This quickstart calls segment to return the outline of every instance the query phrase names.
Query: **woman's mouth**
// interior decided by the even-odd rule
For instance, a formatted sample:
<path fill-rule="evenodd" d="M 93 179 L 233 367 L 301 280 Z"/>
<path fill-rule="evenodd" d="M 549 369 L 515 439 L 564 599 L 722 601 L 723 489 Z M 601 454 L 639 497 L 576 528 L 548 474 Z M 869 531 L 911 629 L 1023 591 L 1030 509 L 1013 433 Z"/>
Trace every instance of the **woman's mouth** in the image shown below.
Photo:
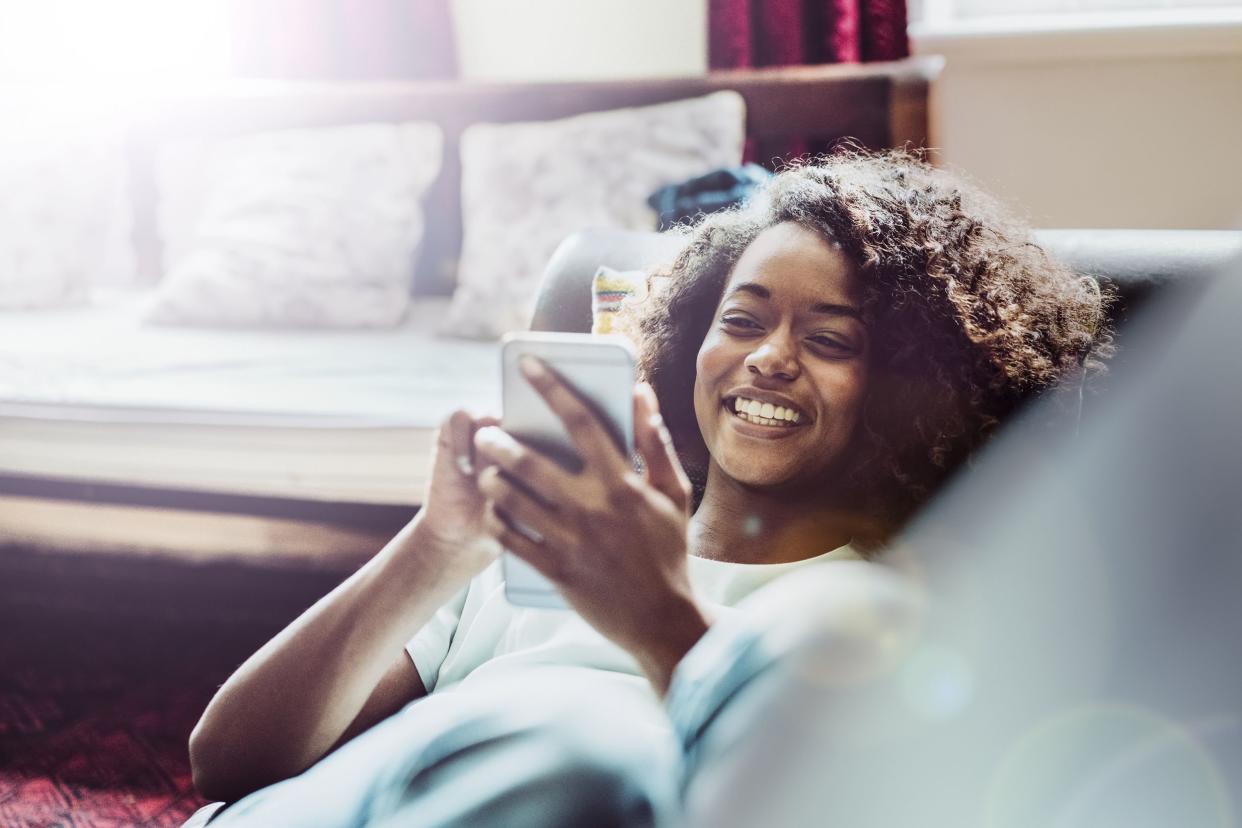
<path fill-rule="evenodd" d="M 724 399 L 724 406 L 736 417 L 752 424 L 777 428 L 790 428 L 798 425 L 803 418 L 801 413 L 795 409 L 738 396 Z"/>

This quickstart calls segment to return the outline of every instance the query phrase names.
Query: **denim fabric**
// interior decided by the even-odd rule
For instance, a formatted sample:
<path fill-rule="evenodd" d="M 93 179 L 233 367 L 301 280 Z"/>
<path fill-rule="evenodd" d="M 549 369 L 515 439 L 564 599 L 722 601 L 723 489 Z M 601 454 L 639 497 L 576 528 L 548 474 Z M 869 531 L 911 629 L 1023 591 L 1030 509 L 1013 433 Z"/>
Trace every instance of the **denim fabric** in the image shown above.
<path fill-rule="evenodd" d="M 667 695 L 666 706 L 683 754 L 683 783 L 688 782 L 703 762 L 702 747 L 704 737 L 723 710 L 731 704 L 744 704 L 745 688 L 772 664 L 777 655 L 766 641 L 762 626 L 749 624 L 741 619 L 734 619 L 728 624 L 720 623 L 705 635 L 679 664 Z"/>
<path fill-rule="evenodd" d="M 497 687 L 450 690 L 424 698 L 341 748 L 299 776 L 260 790 L 225 809 L 210 821 L 211 828 L 243 826 L 468 826 L 517 828 L 565 825 L 648 826 L 675 824 L 679 757 L 673 738 L 661 740 L 657 731 L 632 725 L 644 716 L 628 693 L 614 693 L 607 682 L 592 681 L 589 672 L 549 669 Z"/>
<path fill-rule="evenodd" d="M 679 664 L 665 702 L 669 730 L 652 728 L 652 709 L 590 669 L 548 667 L 509 681 L 432 693 L 343 747 L 298 777 L 263 789 L 220 812 L 210 826 L 483 826 L 621 826 L 807 824 L 832 788 L 824 785 L 822 751 L 832 740 L 850 695 L 869 694 L 867 679 L 884 665 L 891 642 L 917 620 L 917 604 L 897 576 L 864 562 L 835 562 L 794 573 L 757 593 L 746 610 L 719 619 Z"/>
<path fill-rule="evenodd" d="M 678 669 L 666 703 L 673 731 L 666 745 L 627 725 L 627 699 L 609 699 L 608 685 L 586 681 L 567 686 L 558 676 L 534 676 L 502 695 L 446 692 L 423 699 L 348 744 L 298 777 L 270 786 L 214 814 L 206 808 L 189 824 L 214 827 L 279 825 L 326 826 L 659 826 L 684 824 L 679 803 L 685 786 L 712 757 L 702 752 L 705 737 L 725 709 L 744 718 L 748 690 L 779 656 L 757 625 L 721 624 L 694 647 Z"/>

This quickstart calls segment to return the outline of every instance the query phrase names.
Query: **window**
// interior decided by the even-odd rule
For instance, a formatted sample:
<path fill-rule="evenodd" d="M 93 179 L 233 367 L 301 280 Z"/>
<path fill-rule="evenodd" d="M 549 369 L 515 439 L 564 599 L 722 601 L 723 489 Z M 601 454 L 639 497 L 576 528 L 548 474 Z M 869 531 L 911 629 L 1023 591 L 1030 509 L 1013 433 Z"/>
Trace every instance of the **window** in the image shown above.
<path fill-rule="evenodd" d="M 1197 21 L 1205 22 L 1214 18 L 1230 20 L 1242 14 L 1242 0 L 910 0 L 910 20 L 915 27 L 937 29 L 962 25 L 973 26 L 991 23 L 1003 28 L 1017 28 L 1027 24 L 1036 29 L 1060 24 L 1069 27 L 1087 24 L 1125 24 Z"/>
<path fill-rule="evenodd" d="M 978 60 L 993 63 L 1089 59 L 1242 55 L 1242 0 L 910 0 L 910 36 L 915 53 L 944 55 L 953 63 Z"/>

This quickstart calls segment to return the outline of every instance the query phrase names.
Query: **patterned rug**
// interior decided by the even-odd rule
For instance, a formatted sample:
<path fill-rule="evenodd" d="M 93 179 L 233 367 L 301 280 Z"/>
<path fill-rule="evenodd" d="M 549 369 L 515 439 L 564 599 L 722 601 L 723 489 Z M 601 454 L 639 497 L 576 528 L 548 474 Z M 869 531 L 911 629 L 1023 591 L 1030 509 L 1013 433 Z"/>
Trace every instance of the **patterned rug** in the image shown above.
<path fill-rule="evenodd" d="M 241 566 L 207 568 L 152 561 L 76 561 L 70 556 L 33 554 L 0 546 L 0 825 L 4 828 L 101 828 L 178 826 L 204 803 L 192 788 L 186 748 L 188 735 L 215 689 L 250 652 L 341 577 L 331 574 L 258 572 Z"/>

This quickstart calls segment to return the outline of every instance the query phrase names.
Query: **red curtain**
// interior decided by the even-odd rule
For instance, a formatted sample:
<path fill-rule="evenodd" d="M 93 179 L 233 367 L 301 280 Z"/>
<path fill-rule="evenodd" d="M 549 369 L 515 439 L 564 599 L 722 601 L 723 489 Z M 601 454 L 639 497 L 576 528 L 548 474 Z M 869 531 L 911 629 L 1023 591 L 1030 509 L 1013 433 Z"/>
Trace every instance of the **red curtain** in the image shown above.
<path fill-rule="evenodd" d="M 750 68 L 899 59 L 908 56 L 906 0 L 709 0 L 709 64 L 712 69 Z M 744 156 L 772 168 L 785 159 L 830 152 L 832 148 L 828 142 L 806 139 L 788 139 L 757 143 L 748 139 Z"/>
<path fill-rule="evenodd" d="M 450 0 L 230 0 L 233 74 L 242 77 L 331 80 L 359 80 L 417 78 L 451 78 L 457 74 Z"/>
<path fill-rule="evenodd" d="M 908 56 L 906 0 L 709 0 L 709 62 L 712 69 L 842 63 L 899 59 Z"/>

